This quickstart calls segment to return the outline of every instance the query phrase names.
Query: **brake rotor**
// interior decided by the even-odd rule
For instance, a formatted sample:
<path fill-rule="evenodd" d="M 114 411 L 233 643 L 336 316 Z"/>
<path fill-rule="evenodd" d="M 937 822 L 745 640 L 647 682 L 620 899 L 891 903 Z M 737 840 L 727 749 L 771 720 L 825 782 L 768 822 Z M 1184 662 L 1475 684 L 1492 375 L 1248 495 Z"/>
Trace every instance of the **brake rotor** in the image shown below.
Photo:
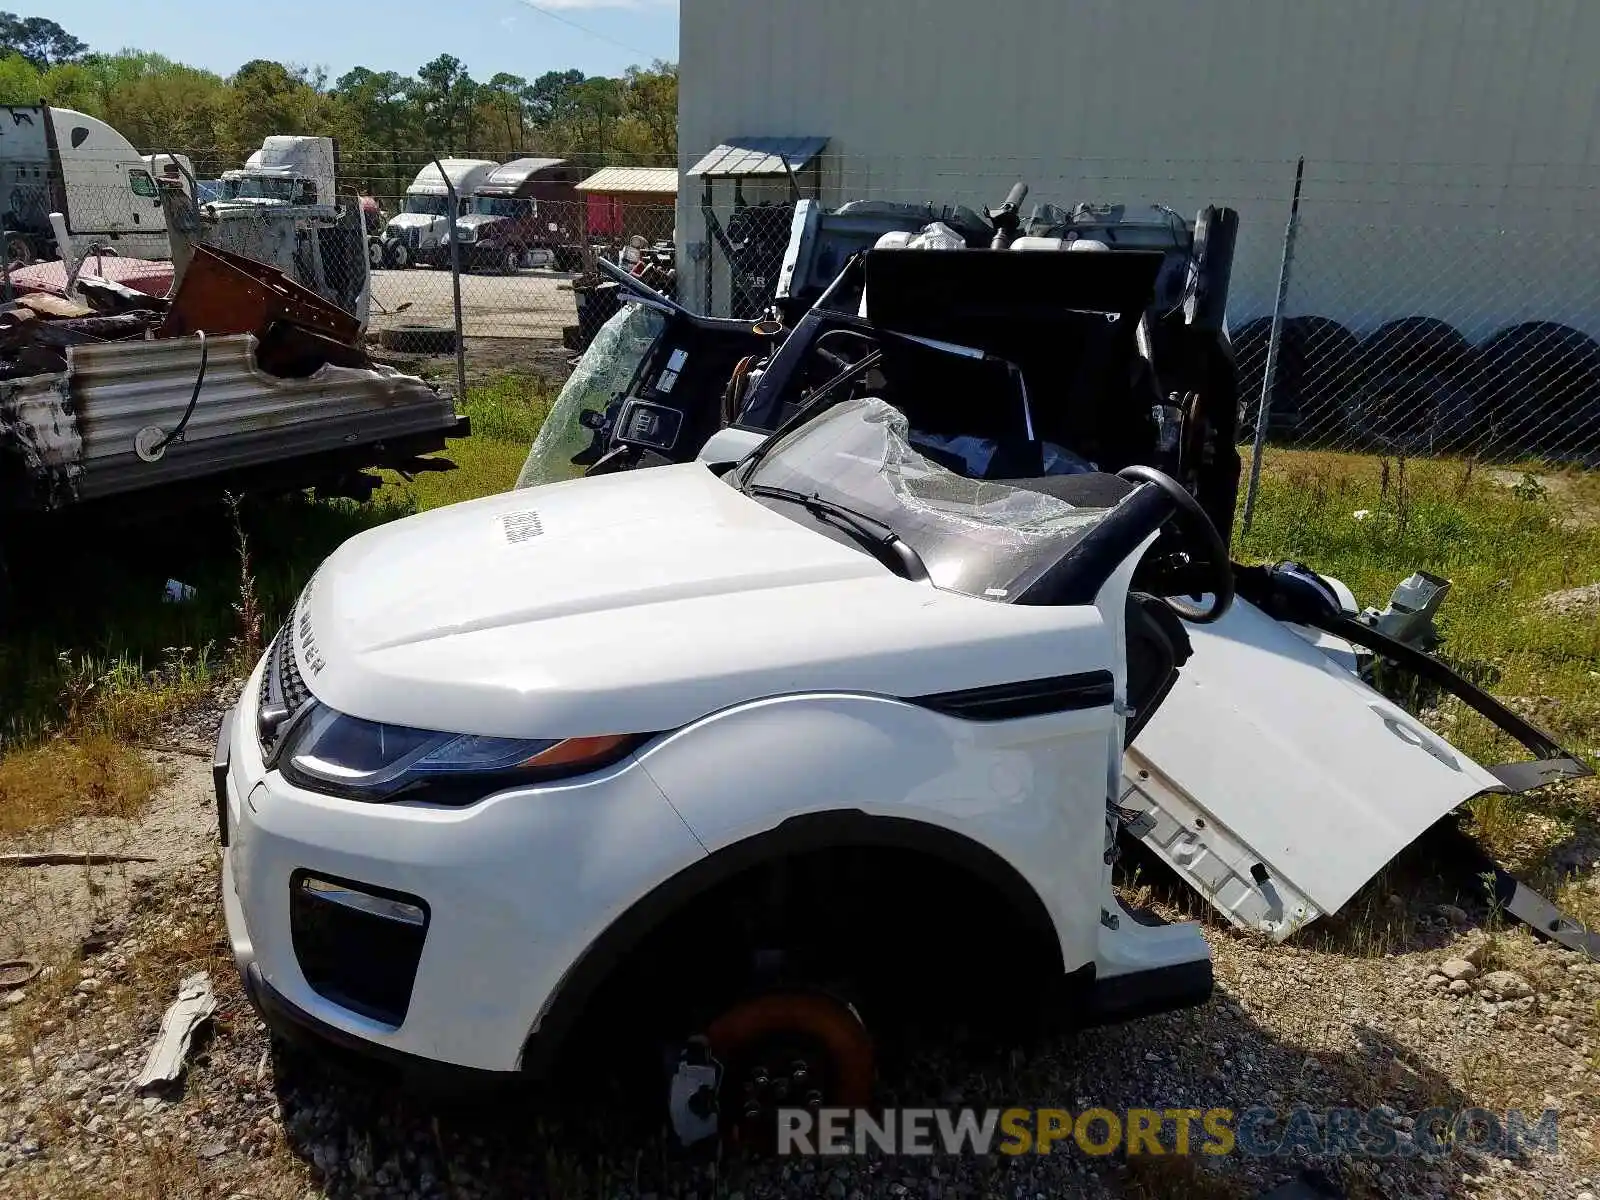
<path fill-rule="evenodd" d="M 774 1143 L 778 1112 L 784 1109 L 863 1108 L 871 1101 L 873 1088 L 875 1050 L 865 1027 L 852 1006 L 826 993 L 779 992 L 762 995 L 735 1006 L 717 1018 L 707 1030 L 711 1050 L 726 1067 L 720 1094 L 721 1127 L 729 1139 L 761 1148 Z"/>

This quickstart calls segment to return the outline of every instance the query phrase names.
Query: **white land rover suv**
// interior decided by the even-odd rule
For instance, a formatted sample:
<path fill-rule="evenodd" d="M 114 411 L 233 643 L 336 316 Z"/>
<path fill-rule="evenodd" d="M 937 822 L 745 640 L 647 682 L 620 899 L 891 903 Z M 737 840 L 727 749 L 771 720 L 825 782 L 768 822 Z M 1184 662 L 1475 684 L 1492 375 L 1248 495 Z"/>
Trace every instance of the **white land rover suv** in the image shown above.
<path fill-rule="evenodd" d="M 1181 487 L 1153 470 L 1045 472 L 1050 447 L 1034 446 L 1039 474 L 1005 481 L 972 479 L 920 451 L 902 410 L 859 394 L 776 436 L 730 471 L 692 463 L 550 484 L 436 510 L 359 534 L 322 564 L 222 726 L 215 760 L 227 925 L 250 995 L 272 1024 L 414 1068 L 443 1068 L 479 1080 L 536 1072 L 604 996 L 669 1021 L 691 1051 L 744 1074 L 741 1095 L 859 1103 L 872 1080 L 870 1025 L 886 994 L 921 967 L 939 978 L 921 997 L 1001 987 L 1020 969 L 1049 986 L 1014 992 L 1088 1024 L 1203 1001 L 1212 989 L 1209 949 L 1196 926 L 1135 919 L 1112 894 L 1111 867 L 1125 744 L 1171 688 L 1189 643 L 1169 604 L 1200 623 L 1220 617 L 1233 596 L 1227 552 L 1202 510 Z"/>

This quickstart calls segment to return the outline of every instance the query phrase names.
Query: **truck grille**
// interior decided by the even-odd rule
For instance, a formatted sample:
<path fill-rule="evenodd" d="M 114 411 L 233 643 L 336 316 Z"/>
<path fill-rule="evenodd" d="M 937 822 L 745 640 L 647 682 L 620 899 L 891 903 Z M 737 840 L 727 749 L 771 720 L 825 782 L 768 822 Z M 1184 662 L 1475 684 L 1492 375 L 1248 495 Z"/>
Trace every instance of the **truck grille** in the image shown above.
<path fill-rule="evenodd" d="M 268 652 L 266 666 L 262 675 L 258 706 L 262 712 L 278 710 L 291 715 L 312 697 L 302 677 L 293 647 L 293 640 L 287 622 L 274 638 Z M 263 735 L 260 740 L 264 754 L 270 754 L 275 745 L 282 722 L 272 726 L 268 736 L 266 723 L 260 723 L 258 729 Z"/>

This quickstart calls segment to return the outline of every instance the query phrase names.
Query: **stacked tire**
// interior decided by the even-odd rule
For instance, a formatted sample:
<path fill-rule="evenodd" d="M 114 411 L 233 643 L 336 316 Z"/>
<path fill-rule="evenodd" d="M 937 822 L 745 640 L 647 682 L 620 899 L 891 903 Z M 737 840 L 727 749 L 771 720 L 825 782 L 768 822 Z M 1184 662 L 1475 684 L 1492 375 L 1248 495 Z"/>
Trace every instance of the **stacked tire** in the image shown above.
<path fill-rule="evenodd" d="M 1425 454 L 1488 450 L 1502 457 L 1532 456 L 1590 462 L 1600 457 L 1600 342 L 1572 327 L 1549 321 L 1529 321 L 1505 327 L 1475 346 L 1448 322 L 1418 315 L 1390 321 L 1360 337 L 1338 322 L 1321 316 L 1300 316 L 1284 320 L 1269 416 L 1269 437 L 1300 445 Z M 1243 441 L 1253 437 L 1264 379 L 1272 322 L 1264 316 L 1241 325 L 1232 338 L 1239 375 Z"/>

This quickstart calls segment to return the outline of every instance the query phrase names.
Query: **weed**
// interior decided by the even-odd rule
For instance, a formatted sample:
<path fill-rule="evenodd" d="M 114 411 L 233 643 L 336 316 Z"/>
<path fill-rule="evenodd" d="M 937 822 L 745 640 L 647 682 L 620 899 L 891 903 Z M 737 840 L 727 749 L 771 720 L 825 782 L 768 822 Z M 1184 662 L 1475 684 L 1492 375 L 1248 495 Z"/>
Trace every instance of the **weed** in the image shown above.
<path fill-rule="evenodd" d="M 1548 497 L 1548 489 L 1540 478 L 1532 472 L 1524 472 L 1520 481 L 1512 487 L 1511 492 L 1519 500 L 1530 503 L 1541 501 Z"/>
<path fill-rule="evenodd" d="M 251 567 L 248 539 L 240 519 L 238 498 L 230 494 L 226 499 L 234 532 L 239 563 L 239 598 L 232 604 L 238 623 L 236 632 L 230 646 L 230 657 L 237 665 L 247 662 L 260 652 L 262 645 L 263 617 L 257 596 L 255 582 Z"/>
<path fill-rule="evenodd" d="M 77 740 L 60 739 L 14 752 L 0 759 L 0 836 L 47 827 L 73 818 L 89 816 L 127 817 L 133 815 L 148 797 L 156 781 L 155 772 L 137 751 L 109 736 L 100 733 Z"/>

